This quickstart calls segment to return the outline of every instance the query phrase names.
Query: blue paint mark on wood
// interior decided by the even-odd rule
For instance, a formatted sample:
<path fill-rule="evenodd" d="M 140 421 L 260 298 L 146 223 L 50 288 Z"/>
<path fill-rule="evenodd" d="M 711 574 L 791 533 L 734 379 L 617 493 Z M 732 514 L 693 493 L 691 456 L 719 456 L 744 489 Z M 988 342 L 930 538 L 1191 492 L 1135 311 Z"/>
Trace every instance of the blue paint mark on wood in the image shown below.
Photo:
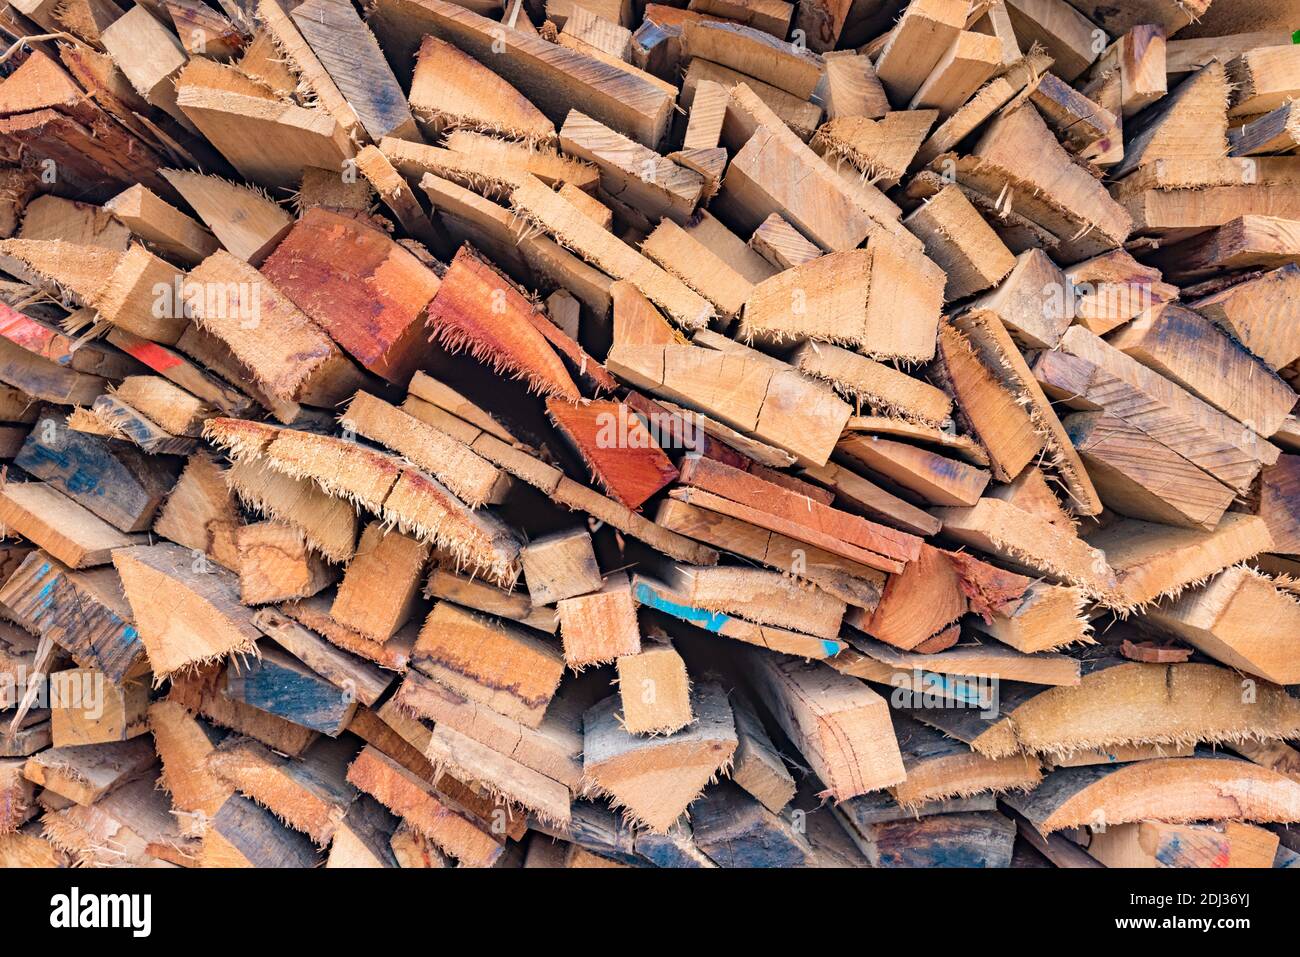
<path fill-rule="evenodd" d="M 338 736 L 346 726 L 355 710 L 355 701 L 348 694 L 286 655 L 265 648 L 260 659 L 231 660 L 227 669 L 226 696 L 294 723 L 331 736 Z"/>
<path fill-rule="evenodd" d="M 715 633 L 719 633 L 731 619 L 723 613 L 710 611 L 685 604 L 671 601 L 661 596 L 645 583 L 638 583 L 635 592 L 636 600 L 641 604 L 661 611 Z"/>
<path fill-rule="evenodd" d="M 123 531 L 132 532 L 148 528 L 158 507 L 175 483 L 179 470 L 177 464 L 146 455 L 124 443 L 70 429 L 59 419 L 43 418 L 30 432 L 14 461 L 17 466 L 61 491 L 96 515 Z"/>

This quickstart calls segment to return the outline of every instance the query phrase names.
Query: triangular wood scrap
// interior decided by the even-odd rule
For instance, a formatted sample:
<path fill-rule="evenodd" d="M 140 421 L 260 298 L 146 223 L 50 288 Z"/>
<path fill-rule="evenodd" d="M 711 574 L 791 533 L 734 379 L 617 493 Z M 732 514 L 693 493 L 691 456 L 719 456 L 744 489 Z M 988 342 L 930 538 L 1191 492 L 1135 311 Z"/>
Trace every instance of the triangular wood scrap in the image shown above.
<path fill-rule="evenodd" d="M 729 769 L 737 744 L 734 721 L 725 692 L 714 682 L 699 682 L 692 691 L 692 712 L 697 720 L 686 728 L 667 736 L 637 737 L 624 730 L 618 718 L 619 697 L 613 696 L 593 706 L 584 716 L 584 772 L 599 790 L 610 795 L 616 806 L 622 806 L 625 815 L 654 831 L 664 834 L 711 781 Z"/>
<path fill-rule="evenodd" d="M 955 415 L 964 430 L 976 436 L 988 452 L 994 475 L 999 481 L 1010 482 L 1038 455 L 1043 443 L 1027 412 L 1018 399 L 981 360 L 969 338 L 948 321 L 939 329 L 938 356 L 931 368 L 931 375 L 944 386 L 955 401 Z"/>
<path fill-rule="evenodd" d="M 221 60 L 237 55 L 244 49 L 247 35 L 228 17 L 198 0 L 164 0 L 164 5 L 183 44 L 189 43 L 187 50 L 193 55 L 210 57 Z"/>
<path fill-rule="evenodd" d="M 625 404 L 613 401 L 591 401 L 571 404 L 551 398 L 547 400 L 547 411 L 552 420 L 579 452 L 593 475 L 613 498 L 629 508 L 637 509 L 649 498 L 677 478 L 677 470 L 660 447 L 655 435 L 647 429 L 641 418 Z"/>
<path fill-rule="evenodd" d="M 1069 494 L 1069 507 L 1077 515 L 1097 515 L 1101 510 L 1100 499 L 1058 416 L 1005 327 L 995 315 L 981 310 L 971 310 L 952 321 L 965 334 L 985 365 L 1026 410 L 1047 451 L 1051 465 Z"/>
<path fill-rule="evenodd" d="M 171 543 L 118 550 L 113 558 L 156 679 L 160 679 L 178 671 L 189 670 L 232 654 L 255 654 L 260 631 L 252 624 L 253 611 L 240 603 L 238 578 L 231 571 L 213 567 L 196 573 L 192 551 Z"/>
<path fill-rule="evenodd" d="M 505 136 L 515 140 L 548 141 L 555 138 L 555 127 L 527 98 L 497 74 L 452 44 L 433 36 L 425 36 L 421 42 L 411 83 L 409 97 L 411 109 L 431 133 L 460 128 Z"/>
<path fill-rule="evenodd" d="M 874 610 L 851 609 L 845 620 L 854 627 L 878 639 L 903 650 L 924 649 L 928 651 L 942 650 L 939 646 L 952 644 L 956 636 L 936 640 L 967 612 L 969 605 L 957 569 L 942 550 L 924 544 L 916 560 L 909 563 L 902 573 L 889 577 L 879 603 Z"/>
<path fill-rule="evenodd" d="M 835 117 L 819 127 L 810 145 L 823 156 L 829 155 L 845 159 L 874 183 L 886 189 L 896 185 L 903 177 L 930 129 L 938 117 L 938 111 L 921 109 L 890 112 L 878 121 L 862 116 L 847 116 Z"/>
<path fill-rule="evenodd" d="M 540 330 L 529 318 L 536 310 L 534 305 L 509 281 L 467 246 L 459 251 L 428 308 L 428 320 L 434 336 L 449 351 L 467 351 L 476 358 L 523 378 L 531 389 L 545 395 L 576 401 L 581 395 L 563 363 L 551 348 Z"/>
<path fill-rule="evenodd" d="M 291 215 L 259 190 L 231 182 L 216 176 L 207 176 L 183 170 L 165 169 L 160 172 L 210 229 L 222 246 L 233 255 L 255 266 L 260 264 L 294 223 Z"/>

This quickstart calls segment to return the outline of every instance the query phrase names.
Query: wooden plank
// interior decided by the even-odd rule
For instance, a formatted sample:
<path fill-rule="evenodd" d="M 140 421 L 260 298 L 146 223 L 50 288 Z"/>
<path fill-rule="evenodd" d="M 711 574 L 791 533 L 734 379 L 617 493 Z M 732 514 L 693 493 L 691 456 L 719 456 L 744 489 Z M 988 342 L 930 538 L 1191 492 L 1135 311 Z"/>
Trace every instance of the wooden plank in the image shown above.
<path fill-rule="evenodd" d="M 1017 394 L 1009 390 L 984 361 L 968 336 L 954 324 L 946 323 L 939 329 L 938 354 L 932 374 L 956 400 L 955 416 L 981 443 L 987 451 L 994 475 L 1001 481 L 1012 481 L 1038 455 L 1043 445 L 1043 440 Z M 853 439 L 856 448 L 871 448 L 878 439 L 865 444 L 860 436 Z"/>
<path fill-rule="evenodd" d="M 1067 81 L 1074 81 L 1101 53 L 1094 39 L 1096 28 L 1088 19 L 1063 0 L 1006 0 L 1006 8 L 1017 37 L 1024 46 L 1041 43 L 1053 59 L 1054 72 Z"/>
<path fill-rule="evenodd" d="M 690 696 L 691 683 L 685 662 L 669 641 L 647 638 L 642 641 L 640 652 L 616 658 L 619 700 L 622 707 L 622 724 L 631 734 L 671 734 L 693 722 L 693 714 Z"/>
<path fill-rule="evenodd" d="M 653 220 L 667 214 L 681 224 L 688 220 L 701 199 L 704 183 L 699 174 L 680 166 L 575 109 L 568 114 L 559 133 L 561 147 L 569 154 L 596 165 L 601 171 L 601 182 L 606 192 L 631 205 Z"/>
<path fill-rule="evenodd" d="M 411 62 L 424 34 L 432 35 L 453 44 L 479 61 L 493 64 L 493 70 L 526 96 L 554 123 L 561 123 L 572 108 L 580 108 L 599 121 L 653 149 L 666 132 L 673 99 L 653 83 L 587 55 L 557 45 L 516 29 L 501 35 L 494 21 L 445 0 L 383 0 L 368 19 L 389 58 L 403 64 Z M 494 43 L 501 46 L 500 54 L 494 52 Z"/>
<path fill-rule="evenodd" d="M 269 187 L 289 187 L 297 184 L 304 166 L 338 169 L 355 153 L 344 129 L 328 113 L 303 109 L 292 104 L 235 93 L 185 85 L 178 90 L 177 103 L 180 110 L 245 178 Z"/>
<path fill-rule="evenodd" d="M 1152 262 L 1169 274 L 1169 278 L 1180 281 L 1207 278 L 1217 273 L 1235 269 L 1272 268 L 1295 263 L 1300 256 L 1295 220 L 1266 216 L 1249 215 L 1236 218 L 1206 233 L 1168 246 L 1152 257 Z"/>
<path fill-rule="evenodd" d="M 905 773 L 889 720 L 887 703 L 863 683 L 839 674 L 822 663 L 801 662 L 787 657 L 752 650 L 741 662 L 755 695 L 766 705 L 766 710 L 788 736 L 823 783 L 829 795 L 840 801 L 902 781 Z"/>
<path fill-rule="evenodd" d="M 969 506 L 977 503 L 990 479 L 988 471 L 913 446 L 876 436 L 853 435 L 841 440 L 837 447 L 838 452 L 871 470 L 882 475 L 931 504 L 945 506 Z"/>
<path fill-rule="evenodd" d="M 896 686 L 895 676 L 917 669 L 940 674 L 975 677 L 995 677 L 999 680 L 1016 681 L 1053 686 L 1072 686 L 1080 683 L 1080 666 L 1077 660 L 1063 654 L 1026 654 L 998 645 L 963 644 L 938 652 L 926 654 L 902 651 L 880 642 L 859 638 L 854 640 L 853 647 L 861 656 L 845 656 L 832 662 L 832 666 L 847 674 Z"/>
<path fill-rule="evenodd" d="M 414 611 L 416 596 L 424 565 L 429 555 L 429 545 L 372 522 L 364 530 L 356 553 L 349 562 L 331 610 L 331 615 L 342 624 L 375 641 L 386 642 L 403 626 Z"/>
<path fill-rule="evenodd" d="M 223 728 L 227 728 L 266 744 L 275 751 L 291 756 L 301 755 L 319 736 L 316 732 L 225 695 L 226 668 L 219 663 L 175 673 L 170 679 L 169 700 Z"/>
<path fill-rule="evenodd" d="M 1042 574 L 1050 580 L 1079 587 L 1096 599 L 1106 601 L 1113 597 L 1118 587 L 1118 581 L 1108 562 L 1109 552 L 1088 544 L 1047 521 L 1000 500 L 984 497 L 972 508 L 943 508 L 935 514 L 943 522 L 945 534 L 958 542 L 991 554 L 1011 566 Z"/>
<path fill-rule="evenodd" d="M 1003 45 L 996 37 L 963 29 L 956 36 L 951 45 L 936 64 L 907 105 L 909 110 L 936 108 L 940 118 L 946 118 L 955 112 L 1003 65 Z"/>
<path fill-rule="evenodd" d="M 652 496 L 677 478 L 678 472 L 641 420 L 623 403 L 595 400 L 574 406 L 553 397 L 547 400 L 547 413 L 560 431 L 576 448 L 594 477 L 612 498 L 631 509 L 638 509 Z"/>
<path fill-rule="evenodd" d="M 1062 240 L 1061 257 L 1071 262 L 1119 246 L 1130 232 L 1132 218 L 1092 177 L 1073 164 L 1033 106 L 1026 104 L 1000 115 L 984 132 L 970 155 L 956 160 L 958 181 L 997 197 L 1008 184 L 1020 194 L 1035 194 L 1032 200 L 1025 197 L 1018 210 Z M 1025 164 L 1025 156 L 1040 157 L 1039 163 Z M 942 168 L 942 157 L 931 164 L 934 169 Z M 1089 224 L 1093 229 L 1080 238 L 1080 231 Z"/>
<path fill-rule="evenodd" d="M 1300 555 L 1300 495 L 1296 495 L 1300 487 L 1300 456 L 1288 454 L 1280 457 L 1277 463 L 1263 470 L 1260 483 L 1258 513 L 1266 523 L 1273 542 L 1272 551 L 1282 555 Z"/>
<path fill-rule="evenodd" d="M 1104 413 L 1084 412 L 1067 417 L 1064 424 L 1106 506 L 1122 515 L 1170 524 L 1212 530 L 1235 496 L 1234 491 L 1176 452 L 1161 445 L 1139 429 Z"/>
<path fill-rule="evenodd" d="M 414 650 L 412 664 L 421 671 L 455 691 L 531 728 L 537 728 L 563 673 L 564 661 L 559 650 L 522 629 L 440 602 L 429 616 Z"/>
<path fill-rule="evenodd" d="M 262 646 L 256 657 L 242 662 L 233 656 L 227 667 L 225 694 L 229 697 L 308 729 L 336 738 L 345 729 L 357 706 L 357 701 L 351 692 L 338 688 L 294 658 L 269 646 Z"/>
<path fill-rule="evenodd" d="M 1261 116 L 1228 131 L 1232 156 L 1246 156 L 1295 151 L 1300 145 L 1300 115 L 1291 101 Z"/>
<path fill-rule="evenodd" d="M 213 817 L 203 838 L 201 861 L 210 867 L 313 867 L 319 865 L 319 858 L 308 837 L 282 825 L 274 814 L 236 793 L 228 798 Z"/>
<path fill-rule="evenodd" d="M 538 727 L 534 729 L 486 708 L 413 670 L 403 680 L 395 700 L 405 710 L 453 728 L 468 736 L 565 785 L 576 793 L 583 789 L 581 711 L 574 712 L 561 695 Z"/>
<path fill-rule="evenodd" d="M 358 391 L 347 406 L 342 421 L 357 433 L 392 449 L 436 477 L 468 505 L 475 508 L 487 503 L 500 503 L 511 485 L 508 478 L 454 437 L 435 426 L 429 425 L 367 392 Z"/>
<path fill-rule="evenodd" d="M 146 771 L 156 758 L 146 738 L 136 738 L 128 741 L 99 744 L 87 747 L 51 748 L 29 758 L 23 767 L 23 775 L 30 781 L 82 806 L 89 806 L 105 795 Z"/>
<path fill-rule="evenodd" d="M 643 574 L 637 574 L 633 580 L 633 593 L 638 603 L 715 634 L 770 650 L 798 656 L 807 660 L 820 660 L 836 655 L 842 650 L 843 644 L 838 640 L 813 637 L 803 633 L 769 625 L 758 624 L 739 617 L 693 604 L 687 592 L 676 591 L 673 587 Z"/>
<path fill-rule="evenodd" d="M 683 78 L 679 104 L 684 108 L 692 108 L 698 85 L 704 82 L 715 82 L 729 90 L 743 83 L 786 125 L 803 141 L 807 141 L 814 133 L 823 116 L 822 107 L 815 103 L 807 101 L 731 68 L 697 57 L 690 60 Z"/>
<path fill-rule="evenodd" d="M 920 0 L 906 7 L 898 24 L 890 33 L 875 62 L 875 72 L 896 108 L 901 108 L 910 102 L 965 25 L 969 5 L 951 0 Z"/>
<path fill-rule="evenodd" d="M 250 370 L 263 390 L 284 401 L 302 400 L 330 408 L 363 386 L 365 379 L 327 335 L 253 267 L 222 250 L 210 256 L 189 273 L 188 282 L 197 286 L 187 299 L 194 322 L 227 345 L 234 356 Z"/>
<path fill-rule="evenodd" d="M 756 285 L 746 303 L 739 334 L 748 341 L 757 340 L 768 343 L 810 339 L 834 342 L 866 350 L 872 357 L 924 361 L 934 355 L 933 331 L 937 327 L 942 297 L 932 264 L 927 267 L 901 248 L 888 242 L 874 243 L 867 249 L 831 253 L 780 273 Z M 900 313 L 910 316 L 906 324 L 895 320 Z M 799 301 L 800 310 L 789 308 L 792 301 Z"/>
<path fill-rule="evenodd" d="M 1293 684 L 1295 669 L 1290 643 L 1300 632 L 1291 621 L 1300 615 L 1300 606 L 1293 596 L 1277 588 L 1265 577 L 1242 565 L 1220 573 L 1204 586 L 1184 592 L 1173 604 L 1152 609 L 1147 616 L 1156 626 L 1181 638 L 1222 663 L 1280 684 Z"/>
<path fill-rule="evenodd" d="M 74 668 L 49 673 L 52 742 L 55 748 L 91 745 L 130 740 L 148 731 L 146 716 L 149 694 L 148 682 L 142 677 L 125 679 L 120 683 L 105 682 L 100 672 L 87 668 Z"/>
<path fill-rule="evenodd" d="M 729 466 L 706 459 L 684 460 L 681 480 L 682 484 L 729 499 L 806 529 L 808 533 L 819 533 L 854 544 L 858 549 L 874 551 L 880 555 L 905 563 L 919 555 L 920 541 L 914 536 L 892 530 L 817 502 Z"/>
<path fill-rule="evenodd" d="M 526 582 L 534 605 L 549 605 L 564 599 L 597 591 L 602 587 L 601 573 L 597 564 L 590 534 L 581 528 L 540 537 L 521 549 L 520 555 Z"/>
<path fill-rule="evenodd" d="M 1103 552 L 1108 563 L 1118 577 L 1118 586 L 1127 604 L 1139 605 L 1177 595 L 1187 588 L 1267 548 L 1270 538 L 1266 524 L 1257 516 L 1228 511 L 1213 531 L 1172 527 L 1131 520 L 1115 522 L 1089 536 L 1088 543 Z"/>
<path fill-rule="evenodd" d="M 753 77 L 803 99 L 808 99 L 816 88 L 822 72 L 821 58 L 812 52 L 784 44 L 777 38 L 761 30 L 735 23 L 700 20 L 686 23 L 683 28 L 682 43 L 683 56 L 702 58 Z"/>
<path fill-rule="evenodd" d="M 449 127 L 481 130 L 531 141 L 553 140 L 556 127 L 527 98 L 500 76 L 457 47 L 435 36 L 427 36 L 421 41 L 410 89 L 410 107 L 417 117 L 433 131 Z"/>
<path fill-rule="evenodd" d="M 1145 820 L 1175 823 L 1230 817 L 1240 820 L 1267 822 L 1293 815 L 1292 805 L 1300 806 L 1300 786 L 1273 772 L 1230 757 L 1199 751 L 1194 757 L 1160 759 L 1120 765 L 1060 769 L 1048 775 L 1040 787 L 1027 796 L 1009 795 L 1006 802 L 1026 816 L 1043 833 L 1093 822 L 1102 814 L 1109 827 Z"/>
<path fill-rule="evenodd" d="M 366 134 L 375 142 L 385 135 L 412 139 L 418 138 L 413 116 L 396 78 L 386 62 L 375 38 L 352 6 L 339 0 L 309 0 L 290 11 L 291 18 L 357 117 Z"/>
<path fill-rule="evenodd" d="M 201 833 L 204 822 L 216 814 L 235 789 L 207 769 L 206 759 L 214 750 L 220 734 L 208 724 L 190 713 L 176 701 L 165 699 L 151 703 L 148 713 L 149 726 L 162 766 L 162 778 L 182 834 L 196 836 Z"/>
<path fill-rule="evenodd" d="M 1115 347 L 1181 385 L 1261 435 L 1274 433 L 1296 403 L 1296 393 L 1253 355 L 1196 312 L 1170 304 L 1147 312 L 1119 331 L 1110 341 Z"/>
<path fill-rule="evenodd" d="M 646 258 L 619 241 L 566 200 L 549 190 L 538 180 L 530 176 L 510 192 L 512 208 L 556 237 L 558 241 L 615 278 L 629 281 L 684 328 L 693 329 L 707 325 L 714 313 L 713 307 L 700 296 Z"/>
<path fill-rule="evenodd" d="M 668 736 L 636 737 L 622 727 L 617 718 L 618 696 L 607 697 L 584 714 L 583 770 L 598 791 L 609 795 L 615 807 L 654 832 L 665 833 L 717 774 L 729 767 L 738 742 L 726 693 L 714 682 L 700 682 L 692 690 L 691 706 L 696 722 Z M 669 766 L 674 769 L 670 776 L 657 769 Z"/>
<path fill-rule="evenodd" d="M 1152 409 L 1147 430 L 1235 488 L 1243 489 L 1253 477 L 1258 463 L 1275 461 L 1274 449 L 1252 430 L 1189 393 L 1173 382 L 1080 327 L 1068 330 L 1062 341 L 1062 350 L 1100 370 L 1102 375 L 1096 375 L 1098 404 L 1109 410 L 1121 397 L 1137 399 L 1132 415 L 1142 415 L 1140 407 Z M 1196 441 L 1179 443 L 1179 432 L 1195 434 Z M 1106 401 L 1102 383 L 1114 390 L 1116 398 Z M 1114 414 L 1126 418 L 1129 414 L 1123 406 L 1115 406 Z M 1093 395 L 1093 387 L 1087 387 L 1080 394 Z"/>
<path fill-rule="evenodd" d="M 69 429 L 56 417 L 42 418 L 27 436 L 13 462 L 29 474 L 59 490 L 123 532 L 139 532 L 150 528 L 158 509 L 176 481 L 177 471 L 172 463 L 143 455 L 130 446 Z"/>
<path fill-rule="evenodd" d="M 997 284 L 1011 271 L 1015 264 L 1015 257 L 957 186 L 948 185 L 902 221 L 906 226 L 924 241 L 927 254 L 946 272 L 945 299 L 951 301 L 965 298 Z"/>
<path fill-rule="evenodd" d="M 111 681 L 120 682 L 146 673 L 149 667 L 144 646 L 134 625 L 131 611 L 116 573 L 106 568 L 75 572 L 45 552 L 38 549 L 31 552 L 0 588 L 0 600 L 15 618 L 41 637 L 47 637 L 69 653 L 81 667 L 96 669 Z"/>
<path fill-rule="evenodd" d="M 10 481 L 0 491 L 0 523 L 27 538 L 71 568 L 86 568 L 111 562 L 113 550 L 139 544 L 144 536 L 122 533 L 73 500 L 63 495 L 52 486 L 39 482 L 22 483 Z"/>
<path fill-rule="evenodd" d="M 1300 57 L 1290 44 L 1256 48 L 1241 54 L 1228 64 L 1233 90 L 1229 116 L 1234 118 L 1268 112 L 1280 106 L 1286 101 L 1293 98 L 1300 85 Z"/>
<path fill-rule="evenodd" d="M 851 409 L 834 395 L 830 389 L 810 382 L 789 366 L 748 350 L 738 355 L 690 345 L 670 345 L 649 348 L 615 345 L 606 360 L 607 367 L 634 386 L 688 405 L 766 443 L 782 448 L 811 464 L 825 464 Z"/>
<path fill-rule="evenodd" d="M 501 855 L 502 843 L 434 787 L 371 746 L 367 746 L 348 769 L 348 781 L 374 798 L 447 853 L 457 858 L 463 866 L 490 867 Z"/>

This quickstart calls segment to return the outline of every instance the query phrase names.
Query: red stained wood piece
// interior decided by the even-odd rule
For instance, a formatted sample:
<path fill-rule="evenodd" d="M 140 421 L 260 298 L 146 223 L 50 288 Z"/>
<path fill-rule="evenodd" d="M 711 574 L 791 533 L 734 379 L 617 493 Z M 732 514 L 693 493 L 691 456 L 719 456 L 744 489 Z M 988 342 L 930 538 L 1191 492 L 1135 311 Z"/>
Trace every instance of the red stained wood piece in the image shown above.
<path fill-rule="evenodd" d="M 467 351 L 476 358 L 526 381 L 530 389 L 542 394 L 577 401 L 581 395 L 568 371 L 533 318 L 535 307 L 514 285 L 468 247 L 462 247 L 444 277 L 441 287 L 429 307 L 429 324 L 437 341 L 450 351 Z"/>
<path fill-rule="evenodd" d="M 678 471 L 637 414 L 626 404 L 607 399 L 571 404 L 552 398 L 547 400 L 547 410 L 552 420 L 578 451 L 596 479 L 614 499 L 631 509 L 638 509 L 647 499 L 678 478 Z"/>
<path fill-rule="evenodd" d="M 426 308 L 439 290 L 439 278 L 412 254 L 379 230 L 354 218 L 314 206 L 297 222 L 261 268 L 266 277 L 367 369 L 391 382 L 405 384 L 427 356 L 429 349 L 423 322 Z"/>
<path fill-rule="evenodd" d="M 707 491 L 898 561 L 907 562 L 917 559 L 923 542 L 919 537 L 904 533 L 833 508 L 750 474 L 712 460 L 688 458 L 681 465 L 681 480 L 684 484 Z"/>

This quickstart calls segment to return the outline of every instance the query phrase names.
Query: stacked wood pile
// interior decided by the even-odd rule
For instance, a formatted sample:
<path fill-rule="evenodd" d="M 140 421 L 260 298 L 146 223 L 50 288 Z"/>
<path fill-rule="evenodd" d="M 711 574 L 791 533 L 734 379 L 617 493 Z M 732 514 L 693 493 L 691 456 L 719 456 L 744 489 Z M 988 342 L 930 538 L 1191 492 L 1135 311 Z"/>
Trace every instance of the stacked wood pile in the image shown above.
<path fill-rule="evenodd" d="M 1281 4 L 1227 0 L 799 0 L 510 0 L 219 0 L 10 0 L 0 93 L 0 526 L 0 864 L 175 866 L 1296 866 L 1300 815 L 1300 231 L 1300 54 Z"/>

